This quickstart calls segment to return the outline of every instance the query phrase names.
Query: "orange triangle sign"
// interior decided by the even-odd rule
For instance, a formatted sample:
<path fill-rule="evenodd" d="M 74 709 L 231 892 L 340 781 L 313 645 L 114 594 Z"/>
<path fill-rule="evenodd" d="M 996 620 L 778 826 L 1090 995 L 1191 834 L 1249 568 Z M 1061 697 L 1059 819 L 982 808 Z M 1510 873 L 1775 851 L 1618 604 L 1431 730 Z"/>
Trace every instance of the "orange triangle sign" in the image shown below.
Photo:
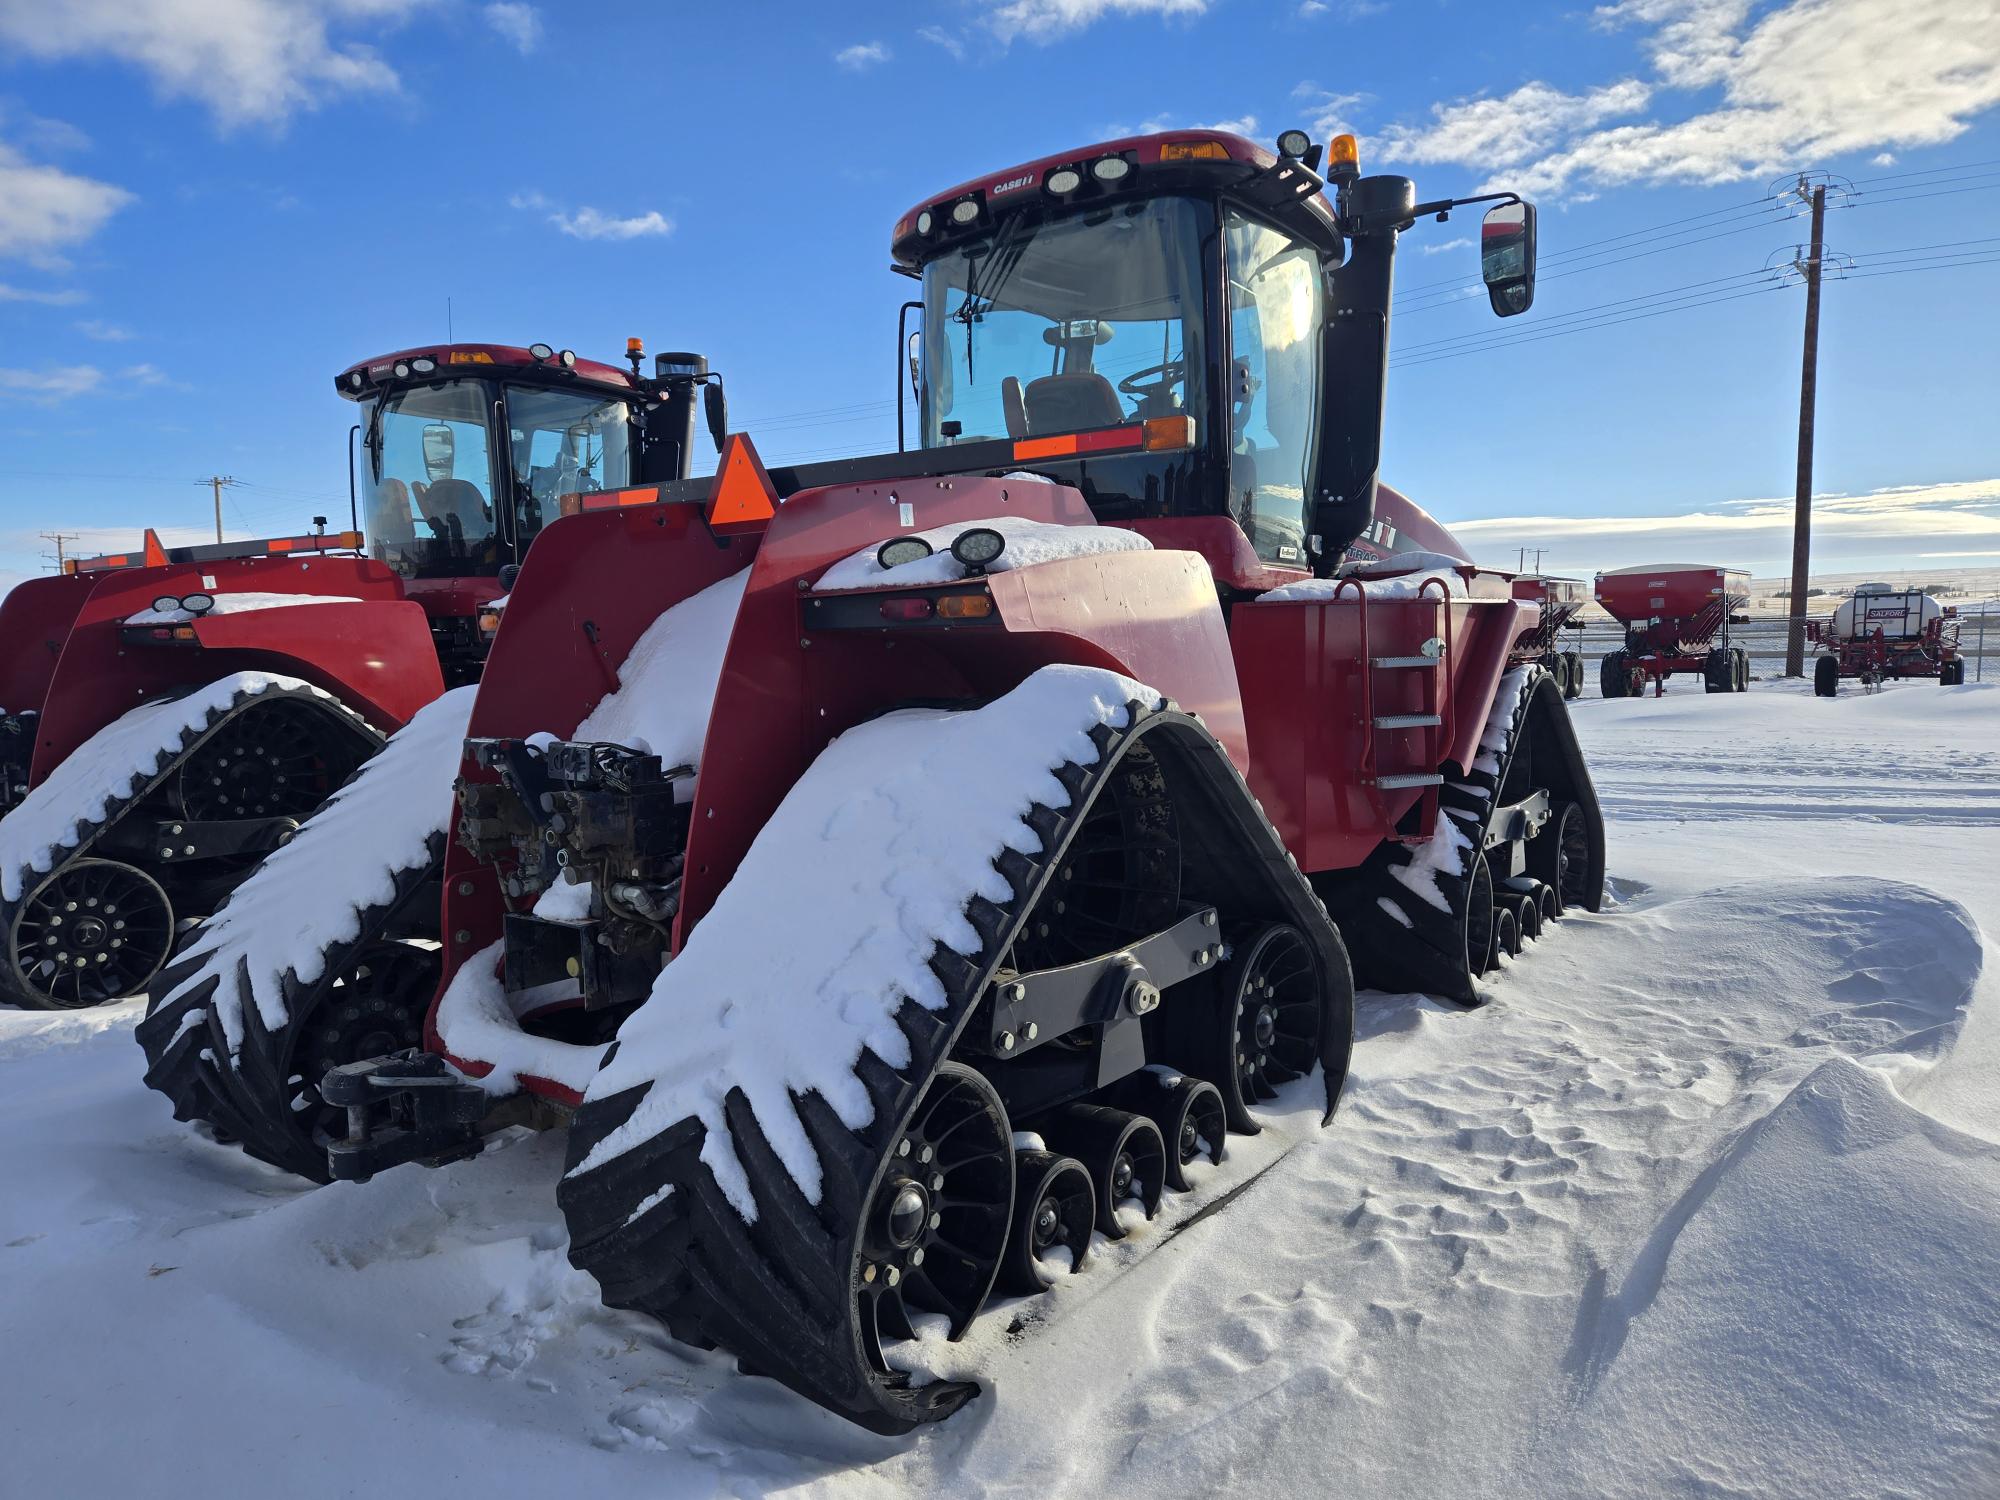
<path fill-rule="evenodd" d="M 169 560 L 165 550 L 155 530 L 147 527 L 144 534 L 144 566 L 165 566 Z"/>
<path fill-rule="evenodd" d="M 707 513 L 708 527 L 719 534 L 762 531 L 775 513 L 779 497 L 748 435 L 736 432 L 725 440 Z"/>

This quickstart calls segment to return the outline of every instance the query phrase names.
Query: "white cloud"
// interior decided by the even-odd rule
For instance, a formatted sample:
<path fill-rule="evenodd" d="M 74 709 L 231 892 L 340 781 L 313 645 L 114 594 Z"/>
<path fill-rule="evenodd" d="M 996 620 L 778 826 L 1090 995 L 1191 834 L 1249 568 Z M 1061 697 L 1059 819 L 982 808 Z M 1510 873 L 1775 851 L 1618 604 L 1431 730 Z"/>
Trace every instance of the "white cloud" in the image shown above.
<path fill-rule="evenodd" d="M 1421 246 L 1422 253 L 1427 256 L 1462 250 L 1471 247 L 1473 243 L 1471 238 L 1462 236 L 1440 242 L 1424 241 Z M 1476 292 L 1477 288 L 1467 288 L 1463 290 Z"/>
<path fill-rule="evenodd" d="M 852 71 L 862 71 L 887 61 L 890 56 L 888 49 L 879 40 L 847 46 L 834 53 L 834 61 L 840 66 Z"/>
<path fill-rule="evenodd" d="M 1308 82 L 1294 87 L 1293 98 L 1310 113 L 1306 126 L 1315 139 L 1323 141 L 1337 134 L 1355 133 L 1350 117 L 1353 110 L 1367 101 L 1368 96 L 1357 93 L 1333 93 Z"/>
<path fill-rule="evenodd" d="M 1454 161 L 1507 168 L 1505 185 L 1527 192 L 1569 192 L 1630 184 L 1713 183 L 1755 178 L 1860 152 L 1940 144 L 1962 135 L 1972 118 L 2000 103 L 2000 4 L 1993 0 L 1793 0 L 1757 15 L 1750 0 L 1628 0 L 1598 9 L 1595 22 L 1604 28 L 1651 26 L 1644 45 L 1656 76 L 1572 94 L 1534 82 L 1501 99 L 1470 99 L 1439 107 L 1428 124 L 1391 129 L 1382 137 L 1392 156 L 1415 161 Z M 1718 90 L 1721 98 L 1672 120 L 1666 116 L 1693 103 L 1675 94 Z M 1608 122 L 1650 108 L 1656 117 L 1641 123 Z"/>
<path fill-rule="evenodd" d="M 1207 12 L 1211 0 L 1006 0 L 989 11 L 984 23 L 1005 42 L 1021 37 L 1043 44 L 1088 26 L 1107 15 L 1153 15 L 1182 18 L 1199 16 Z"/>
<path fill-rule="evenodd" d="M 1870 164 L 1879 167 L 1887 167 L 1895 165 L 1898 159 L 1894 153 L 1885 151 L 1878 153 L 1870 158 Z"/>
<path fill-rule="evenodd" d="M 585 240 L 623 240 L 672 234 L 675 225 L 657 210 L 624 217 L 608 215 L 593 207 L 583 207 L 572 213 L 554 203 L 541 193 L 533 191 L 511 195 L 510 204 L 515 209 L 540 213 L 565 234 Z"/>
<path fill-rule="evenodd" d="M 88 364 L 53 367 L 40 370 L 0 367 L 0 398 L 17 398 L 50 405 L 92 392 L 101 386 L 104 376 L 100 369 Z"/>
<path fill-rule="evenodd" d="M 126 383 L 149 387 L 168 387 L 184 390 L 188 388 L 185 384 L 174 380 L 157 367 L 149 363 L 141 363 L 121 369 L 118 373 L 118 379 Z"/>
<path fill-rule="evenodd" d="M 45 290 L 19 288 L 0 282 L 0 302 L 15 302 L 54 306 L 72 306 L 87 301 L 87 294 L 80 290 L 74 289 Z"/>
<path fill-rule="evenodd" d="M 1680 512 L 1634 515 L 1494 517 L 1453 522 L 1451 528 L 1479 557 L 1512 558 L 1519 546 L 1550 548 L 1572 568 L 1613 566 L 1679 555 L 1760 569 L 1777 567 L 1789 559 L 1794 501 L 1787 496 L 1725 502 Z M 2000 478 L 1981 480 L 1899 485 L 1857 493 L 1827 492 L 1815 495 L 1813 513 L 1815 566 L 1841 559 L 1861 560 L 1944 555 L 1915 549 L 1962 541 L 1972 547 L 2000 542 Z"/>
<path fill-rule="evenodd" d="M 0 0 L 0 42 L 41 61 L 110 58 L 141 68 L 165 97 L 191 99 L 205 106 L 225 130 L 256 122 L 282 125 L 293 114 L 339 94 L 395 91 L 399 84 L 397 73 L 366 44 L 330 40 L 328 24 L 395 23 L 420 0 L 59 0 Z"/>
<path fill-rule="evenodd" d="M 965 46 L 962 39 L 939 26 L 928 25 L 918 29 L 916 34 L 919 39 L 942 48 L 955 60 L 962 60 L 965 54 Z"/>
<path fill-rule="evenodd" d="M 102 342 L 122 342 L 132 340 L 136 335 L 128 328 L 102 320 L 91 319 L 79 322 L 75 326 L 85 337 Z"/>
<path fill-rule="evenodd" d="M 29 162 L 10 146 L 0 142 L 0 228 L 0 259 L 18 259 L 45 266 L 62 265 L 60 252 L 87 240 L 119 209 L 133 200 L 133 195 L 122 188 L 48 165 Z"/>
<path fill-rule="evenodd" d="M 485 6 L 482 13 L 488 25 L 523 56 L 534 53 L 542 38 L 543 28 L 540 14 L 533 6 L 513 0 L 498 0 Z"/>
<path fill-rule="evenodd" d="M 1249 136 L 1254 136 L 1258 128 L 1258 117 L 1246 114 L 1240 117 L 1211 123 L 1180 124 L 1170 117 L 1155 117 L 1144 122 L 1137 133 L 1146 134 L 1175 130 L 1214 131 Z M 1117 134 L 1126 134 L 1122 129 Z"/>

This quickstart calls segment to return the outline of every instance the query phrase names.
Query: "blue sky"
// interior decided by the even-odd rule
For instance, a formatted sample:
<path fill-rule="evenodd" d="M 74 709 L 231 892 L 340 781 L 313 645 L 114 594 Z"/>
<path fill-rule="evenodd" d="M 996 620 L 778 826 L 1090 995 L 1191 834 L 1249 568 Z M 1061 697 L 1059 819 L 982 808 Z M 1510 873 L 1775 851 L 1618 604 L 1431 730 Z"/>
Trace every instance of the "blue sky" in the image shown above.
<path fill-rule="evenodd" d="M 2000 564 L 2000 0 L 1632 0 L 1597 7 L 1459 0 L 935 0 L 928 4 L 593 5 L 383 0 L 0 0 L 0 434 L 0 582 L 43 567 L 38 531 L 80 532 L 83 547 L 125 545 L 145 523 L 199 537 L 211 503 L 202 476 L 233 474 L 224 517 L 230 535 L 282 533 L 345 510 L 347 407 L 331 377 L 357 358 L 446 336 L 447 304 L 459 339 L 552 343 L 611 360 L 627 337 L 704 351 L 727 377 L 734 418 L 777 460 L 892 448 L 895 316 L 908 285 L 886 272 L 889 225 L 916 198 L 983 171 L 1143 127 L 1231 123 L 1266 141 L 1288 125 L 1359 132 L 1365 169 L 1408 171 L 1426 197 L 1517 185 L 1542 204 L 1543 283 L 1532 313 L 1502 325 L 1475 296 L 1469 221 L 1423 225 L 1405 238 L 1384 470 L 1496 563 L 1531 545 L 1571 572 L 1670 555 L 1780 571 L 1788 554 L 1803 293 L 1781 271 L 1806 229 L 1782 179 L 1803 168 L 1832 175 L 1828 241 L 1849 273 L 1826 290 L 1817 479 L 1823 571 Z"/>

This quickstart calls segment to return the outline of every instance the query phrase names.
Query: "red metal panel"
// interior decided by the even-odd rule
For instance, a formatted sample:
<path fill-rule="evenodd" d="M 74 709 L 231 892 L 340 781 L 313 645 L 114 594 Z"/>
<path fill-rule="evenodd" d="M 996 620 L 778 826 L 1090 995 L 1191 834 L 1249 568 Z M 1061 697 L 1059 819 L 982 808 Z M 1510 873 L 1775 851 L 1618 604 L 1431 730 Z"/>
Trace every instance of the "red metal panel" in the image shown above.
<path fill-rule="evenodd" d="M 0 712 L 41 711 L 65 641 L 97 581 L 88 575 L 60 574 L 26 580 L 12 589 L 0 603 Z"/>

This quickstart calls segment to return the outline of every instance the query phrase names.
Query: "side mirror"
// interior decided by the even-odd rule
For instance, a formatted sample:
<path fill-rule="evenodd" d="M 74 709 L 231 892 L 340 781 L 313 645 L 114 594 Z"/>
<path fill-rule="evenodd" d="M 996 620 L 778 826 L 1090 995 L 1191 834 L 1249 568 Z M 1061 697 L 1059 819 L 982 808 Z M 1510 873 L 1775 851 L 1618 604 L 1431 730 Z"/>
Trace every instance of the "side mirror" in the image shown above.
<path fill-rule="evenodd" d="M 906 346 L 906 354 L 911 397 L 912 401 L 921 406 L 921 332 L 913 332 L 908 335 Z"/>
<path fill-rule="evenodd" d="M 1481 237 L 1481 270 L 1492 308 L 1496 316 L 1507 317 L 1526 312 L 1533 303 L 1536 256 L 1536 210 L 1531 203 L 1519 201 L 1495 205 L 1483 217 Z"/>
<path fill-rule="evenodd" d="M 429 482 L 434 484 L 453 477 L 455 461 L 455 434 L 450 426 L 443 424 L 427 424 L 421 432 L 423 463 Z"/>
<path fill-rule="evenodd" d="M 704 408 L 707 425 L 717 452 L 721 453 L 727 433 L 728 422 L 726 397 L 719 378 L 711 381 L 704 386 Z"/>

